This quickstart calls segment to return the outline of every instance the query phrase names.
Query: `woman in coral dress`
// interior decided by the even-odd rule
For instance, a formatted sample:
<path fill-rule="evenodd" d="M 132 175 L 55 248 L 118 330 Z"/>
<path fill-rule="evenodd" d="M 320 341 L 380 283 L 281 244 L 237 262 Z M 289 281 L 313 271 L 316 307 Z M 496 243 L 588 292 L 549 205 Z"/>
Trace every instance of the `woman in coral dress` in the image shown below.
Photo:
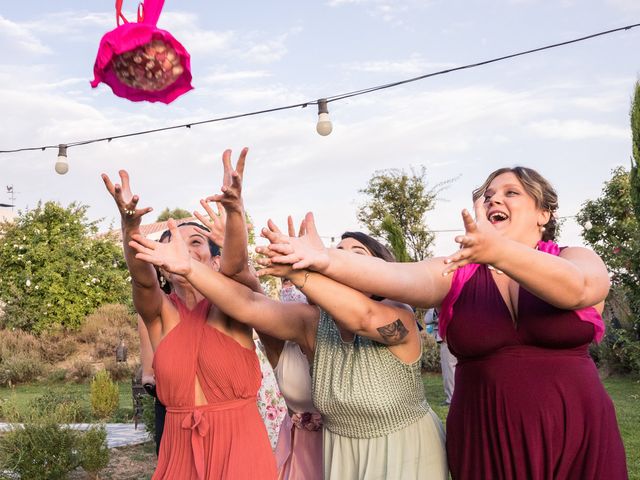
<path fill-rule="evenodd" d="M 154 352 L 154 367 L 158 397 L 166 407 L 167 411 L 157 467 L 153 478 L 165 480 L 274 479 L 276 475 L 275 461 L 264 424 L 258 412 L 256 397 L 261 381 L 261 373 L 250 328 L 225 315 L 181 277 L 162 270 L 163 275 L 172 286 L 173 293 L 167 295 L 160 289 L 154 268 L 148 263 L 138 260 L 129 245 L 133 236 L 139 234 L 141 219 L 151 208 L 137 209 L 138 197 L 131 193 L 128 174 L 123 169 L 120 173 L 121 184 L 113 184 L 106 174 L 103 179 L 121 214 L 124 251 L 131 277 L 134 306 L 144 321 Z M 227 213 L 227 219 L 223 257 L 216 257 L 206 229 L 189 224 L 171 231 L 184 240 L 190 258 L 200 264 L 258 288 L 256 279 L 247 270 L 246 229 L 244 211 L 240 195 L 242 174 L 247 150 L 243 149 L 235 171 L 231 167 L 229 149 L 223 155 L 225 175 L 221 194 L 206 199 L 220 201 Z"/>

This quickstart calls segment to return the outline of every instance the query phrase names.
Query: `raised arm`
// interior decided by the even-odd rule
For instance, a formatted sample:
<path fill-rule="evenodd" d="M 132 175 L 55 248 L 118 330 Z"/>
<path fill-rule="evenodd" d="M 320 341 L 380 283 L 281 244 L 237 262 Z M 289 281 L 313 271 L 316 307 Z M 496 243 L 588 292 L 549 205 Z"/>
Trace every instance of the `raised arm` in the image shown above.
<path fill-rule="evenodd" d="M 597 305 L 606 298 L 609 288 L 609 277 L 604 263 L 595 253 L 587 249 L 573 247 L 562 250 L 558 256 L 539 251 L 531 246 L 511 240 L 499 234 L 487 219 L 485 208 L 480 198 L 475 205 L 476 220 L 467 211 L 463 211 L 462 216 L 466 233 L 455 238 L 462 248 L 445 260 L 448 265 L 446 272 L 451 272 L 468 263 L 490 264 L 504 273 L 532 293 L 547 302 L 559 308 L 573 310 Z"/>
<path fill-rule="evenodd" d="M 164 295 L 158 284 L 156 272 L 152 265 L 135 258 L 135 251 L 130 248 L 129 243 L 134 235 L 140 235 L 140 226 L 143 215 L 152 211 L 151 207 L 141 209 L 137 208 L 139 197 L 131 193 L 129 174 L 124 170 L 119 170 L 121 184 L 114 184 L 106 174 L 102 174 L 102 178 L 108 191 L 114 200 L 121 216 L 122 238 L 125 259 L 131 276 L 132 293 L 134 306 L 143 320 L 152 330 L 156 330 L 157 326 L 151 327 L 151 323 L 159 323 L 163 299 Z"/>
<path fill-rule="evenodd" d="M 325 248 L 317 232 L 312 212 L 305 216 L 305 233 L 299 237 L 283 235 L 271 220 L 261 234 L 270 241 L 270 246 L 255 249 L 268 257 L 258 261 L 265 267 L 257 273 L 263 275 L 272 273 L 271 267 L 279 263 L 292 265 L 294 269 L 306 268 L 320 273 L 354 289 L 392 299 L 415 306 L 428 307 L 440 304 L 450 288 L 451 279 L 442 275 L 445 266 L 442 258 L 430 259 L 415 263 L 403 263 L 387 262 L 378 258 L 352 254 L 341 250 Z"/>
<path fill-rule="evenodd" d="M 249 270 L 248 245 L 248 235 L 245 212 L 242 197 L 242 184 L 246 158 L 249 149 L 245 147 L 240 154 L 235 169 L 231 163 L 231 150 L 225 150 L 222 157 L 223 165 L 223 182 L 220 194 L 210 196 L 200 202 L 212 219 L 215 214 L 207 203 L 212 201 L 222 206 L 219 219 L 223 221 L 225 226 L 220 267 L 220 272 L 231 277 L 257 291 L 262 291 L 259 282 L 255 274 Z M 195 214 L 202 221 L 206 220 Z"/>
<path fill-rule="evenodd" d="M 150 241 L 139 235 L 134 235 L 130 245 L 137 253 L 137 259 L 159 266 L 173 273 L 184 276 L 193 286 L 227 315 L 236 320 L 274 337 L 284 340 L 291 340 L 312 351 L 315 340 L 315 328 L 319 315 L 318 308 L 306 304 L 294 303 L 283 304 L 256 292 L 226 276 L 191 258 L 173 220 L 169 220 L 169 225 L 172 235 L 169 243 L 161 243 Z"/>

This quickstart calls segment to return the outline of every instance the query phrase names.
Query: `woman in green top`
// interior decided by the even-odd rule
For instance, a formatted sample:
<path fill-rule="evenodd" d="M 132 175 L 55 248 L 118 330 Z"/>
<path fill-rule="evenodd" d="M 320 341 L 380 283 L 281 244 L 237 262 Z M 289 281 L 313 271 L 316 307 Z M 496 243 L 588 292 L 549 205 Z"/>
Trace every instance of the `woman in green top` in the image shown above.
<path fill-rule="evenodd" d="M 293 270 L 288 266 L 273 268 L 272 274 L 290 279 L 314 305 L 278 302 L 256 293 L 246 287 L 191 260 L 179 235 L 173 235 L 170 243 L 159 244 L 137 235 L 131 245 L 138 253 L 136 257 L 182 276 L 222 311 L 268 335 L 298 343 L 312 365 L 313 399 L 324 420 L 324 478 L 329 479 L 444 479 L 448 478 L 442 425 L 426 401 L 420 374 L 421 341 L 411 309 L 407 306 L 361 293 L 315 272 Z M 347 231 L 337 248 L 357 254 L 380 257 L 390 262 L 393 258 L 386 248 L 365 234 Z M 290 234 L 294 227 L 289 219 Z M 270 222 L 271 230 L 277 228 Z M 170 220 L 170 228 L 176 228 Z"/>

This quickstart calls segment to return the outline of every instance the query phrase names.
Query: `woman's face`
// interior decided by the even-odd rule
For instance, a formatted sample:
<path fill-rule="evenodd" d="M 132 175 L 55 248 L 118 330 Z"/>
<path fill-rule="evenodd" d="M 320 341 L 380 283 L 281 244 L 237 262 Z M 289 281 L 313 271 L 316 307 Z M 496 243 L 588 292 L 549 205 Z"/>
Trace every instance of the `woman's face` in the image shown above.
<path fill-rule="evenodd" d="M 191 258 L 201 263 L 208 265 L 217 270 L 217 261 L 218 257 L 212 258 L 207 239 L 200 229 L 191 225 L 187 225 L 178 229 L 188 249 Z M 168 282 L 181 281 L 188 283 L 182 277 L 178 276 L 174 277 L 171 273 L 162 270 L 162 273 Z M 167 242 L 170 240 L 166 239 L 162 242 Z"/>
<path fill-rule="evenodd" d="M 540 228 L 549 221 L 550 213 L 537 208 L 534 197 L 530 196 L 514 173 L 509 172 L 497 176 L 490 184 L 484 194 L 484 205 L 488 219 L 500 233 L 513 240 L 526 243 L 540 240 L 542 234 Z"/>
<path fill-rule="evenodd" d="M 340 249 L 352 252 L 361 255 L 372 256 L 371 252 L 360 242 L 352 238 L 345 238 L 337 245 L 337 249 Z"/>

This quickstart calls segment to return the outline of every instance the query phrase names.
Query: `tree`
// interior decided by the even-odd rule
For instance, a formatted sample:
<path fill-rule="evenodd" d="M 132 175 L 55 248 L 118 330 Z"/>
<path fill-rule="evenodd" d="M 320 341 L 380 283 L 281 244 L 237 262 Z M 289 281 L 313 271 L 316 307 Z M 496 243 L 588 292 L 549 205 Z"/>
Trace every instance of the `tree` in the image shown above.
<path fill-rule="evenodd" d="M 176 208 L 172 210 L 167 207 L 160 213 L 156 220 L 158 222 L 166 221 L 170 218 L 173 218 L 175 220 L 185 218 L 189 218 L 193 216 L 192 213 L 184 209 Z"/>
<path fill-rule="evenodd" d="M 383 239 L 394 248 L 399 248 L 397 254 L 404 257 L 402 246 L 398 241 L 398 232 L 401 232 L 405 246 L 404 250 L 415 261 L 421 260 L 430 255 L 430 247 L 435 237 L 427 228 L 424 221 L 424 217 L 427 212 L 434 209 L 437 196 L 443 188 L 449 181 L 438 184 L 434 187 L 429 188 L 426 181 L 426 167 L 421 166 L 417 170 L 412 168 L 410 174 L 400 169 L 392 169 L 377 171 L 370 179 L 366 187 L 359 191 L 368 197 L 364 205 L 359 208 L 357 214 L 358 221 L 367 228 L 372 235 Z"/>
<path fill-rule="evenodd" d="M 129 298 L 129 287 L 128 276 L 121 249 L 112 238 L 97 236 L 97 222 L 87 221 L 86 212 L 88 207 L 74 203 L 65 208 L 54 202 L 48 202 L 43 205 L 39 203 L 35 209 L 20 213 L 13 223 L 0 223 L 0 300 L 4 305 L 3 325 L 37 333 L 79 328 L 85 316 L 104 303 L 126 303 Z"/>
<path fill-rule="evenodd" d="M 585 202 L 577 217 L 578 222 L 584 225 L 588 222 L 593 226 L 583 231 L 582 237 L 601 257 L 610 271 L 612 283 L 618 294 L 622 293 L 628 302 L 636 325 L 636 332 L 640 326 L 640 181 L 638 175 L 638 161 L 640 161 L 640 83 L 636 83 L 635 94 L 631 110 L 632 146 L 633 154 L 630 172 L 620 166 L 613 170 L 611 179 L 606 182 L 599 199 Z"/>

